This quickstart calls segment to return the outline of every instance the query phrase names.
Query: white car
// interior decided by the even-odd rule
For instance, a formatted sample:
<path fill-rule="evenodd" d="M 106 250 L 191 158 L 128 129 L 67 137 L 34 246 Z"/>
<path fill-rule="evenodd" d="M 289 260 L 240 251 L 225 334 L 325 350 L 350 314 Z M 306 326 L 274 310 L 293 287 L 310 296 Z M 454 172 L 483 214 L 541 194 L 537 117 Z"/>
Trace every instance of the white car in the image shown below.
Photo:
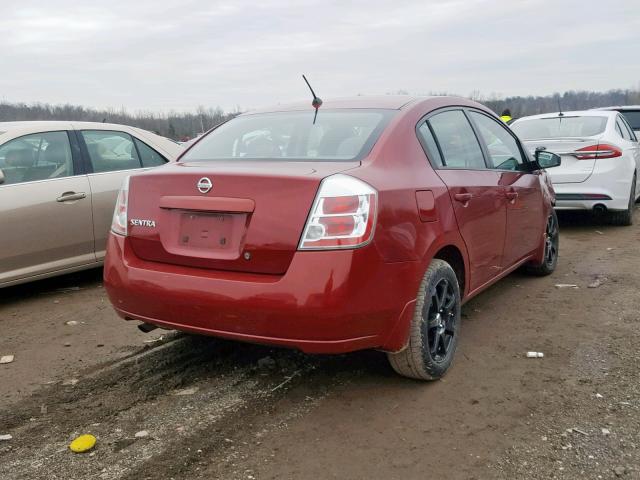
<path fill-rule="evenodd" d="M 623 116 L 618 111 L 591 110 L 544 114 L 520 118 L 510 125 L 532 154 L 539 148 L 561 155 L 562 164 L 548 172 L 556 193 L 556 209 L 586 209 L 601 213 L 608 212 L 613 224 L 632 225 L 635 202 L 640 196 L 640 183 L 637 176 L 640 171 L 640 146 L 635 134 Z"/>

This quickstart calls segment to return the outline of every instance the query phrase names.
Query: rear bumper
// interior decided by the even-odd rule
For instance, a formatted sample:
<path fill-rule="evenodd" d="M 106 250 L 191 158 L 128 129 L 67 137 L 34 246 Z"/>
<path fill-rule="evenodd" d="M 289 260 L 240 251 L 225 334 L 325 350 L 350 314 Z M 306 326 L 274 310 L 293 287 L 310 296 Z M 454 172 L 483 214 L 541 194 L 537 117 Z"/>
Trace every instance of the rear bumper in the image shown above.
<path fill-rule="evenodd" d="M 552 183 L 556 194 L 556 203 L 555 208 L 561 210 L 591 210 L 597 205 L 603 205 L 612 210 L 624 210 L 628 208 L 629 197 L 633 175 L 633 167 L 621 169 L 620 165 L 614 166 L 609 165 L 614 160 L 619 160 L 619 158 L 607 160 L 603 159 L 597 161 L 594 171 L 588 179 L 580 183 Z M 589 197 L 595 195 L 604 197 L 590 200 Z"/>
<path fill-rule="evenodd" d="M 296 252 L 286 274 L 279 276 L 209 270 L 143 261 L 134 255 L 126 238 L 110 234 L 104 272 L 106 290 L 118 314 L 125 319 L 134 319 L 172 329 L 256 343 L 293 347 L 309 353 L 339 353 L 368 348 L 399 350 L 405 338 L 396 338 L 397 326 L 413 314 L 413 304 L 421 275 L 419 262 L 383 263 L 374 245 L 354 250 L 315 252 Z"/>

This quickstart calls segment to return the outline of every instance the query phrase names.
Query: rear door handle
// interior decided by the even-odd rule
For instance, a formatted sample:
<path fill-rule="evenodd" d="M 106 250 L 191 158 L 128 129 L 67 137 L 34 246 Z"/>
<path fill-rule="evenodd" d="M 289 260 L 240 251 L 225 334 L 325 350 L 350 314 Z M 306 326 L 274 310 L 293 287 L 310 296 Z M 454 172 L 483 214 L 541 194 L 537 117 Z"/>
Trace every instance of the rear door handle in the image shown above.
<path fill-rule="evenodd" d="M 86 193 L 82 192 L 66 192 L 56 199 L 57 202 L 63 202 L 74 201 L 86 198 Z"/>
<path fill-rule="evenodd" d="M 455 200 L 464 204 L 468 203 L 471 199 L 473 194 L 469 193 L 458 193 L 453 196 Z"/>

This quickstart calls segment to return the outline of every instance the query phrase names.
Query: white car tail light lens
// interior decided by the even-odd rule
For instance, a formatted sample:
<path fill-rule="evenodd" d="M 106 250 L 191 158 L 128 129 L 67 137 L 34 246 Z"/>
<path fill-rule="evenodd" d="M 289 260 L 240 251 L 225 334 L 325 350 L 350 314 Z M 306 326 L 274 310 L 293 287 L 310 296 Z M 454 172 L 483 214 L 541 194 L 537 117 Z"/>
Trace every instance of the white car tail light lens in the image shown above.
<path fill-rule="evenodd" d="M 127 213 L 128 201 L 129 177 L 126 177 L 118 194 L 111 227 L 112 232 L 126 237 L 127 233 L 128 217 Z"/>
<path fill-rule="evenodd" d="M 355 248 L 365 245 L 372 239 L 375 225 L 377 204 L 377 192 L 374 188 L 360 180 L 346 175 L 339 174 L 324 178 L 321 184 L 303 232 L 299 246 L 300 250 Z"/>
<path fill-rule="evenodd" d="M 609 144 L 599 144 L 585 147 L 579 149 L 574 152 L 575 157 L 580 160 L 587 160 L 596 159 L 613 158 L 622 156 L 622 151 L 619 147 Z"/>

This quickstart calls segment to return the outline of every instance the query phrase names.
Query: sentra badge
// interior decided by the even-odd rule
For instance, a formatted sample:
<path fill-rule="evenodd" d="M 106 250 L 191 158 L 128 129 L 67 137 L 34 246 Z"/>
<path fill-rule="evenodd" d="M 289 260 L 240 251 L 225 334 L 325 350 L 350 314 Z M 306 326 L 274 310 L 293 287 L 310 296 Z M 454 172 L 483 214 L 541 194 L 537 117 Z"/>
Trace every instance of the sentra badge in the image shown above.
<path fill-rule="evenodd" d="M 154 220 L 140 219 L 131 219 L 129 223 L 133 226 L 152 227 L 156 227 L 156 223 Z"/>

